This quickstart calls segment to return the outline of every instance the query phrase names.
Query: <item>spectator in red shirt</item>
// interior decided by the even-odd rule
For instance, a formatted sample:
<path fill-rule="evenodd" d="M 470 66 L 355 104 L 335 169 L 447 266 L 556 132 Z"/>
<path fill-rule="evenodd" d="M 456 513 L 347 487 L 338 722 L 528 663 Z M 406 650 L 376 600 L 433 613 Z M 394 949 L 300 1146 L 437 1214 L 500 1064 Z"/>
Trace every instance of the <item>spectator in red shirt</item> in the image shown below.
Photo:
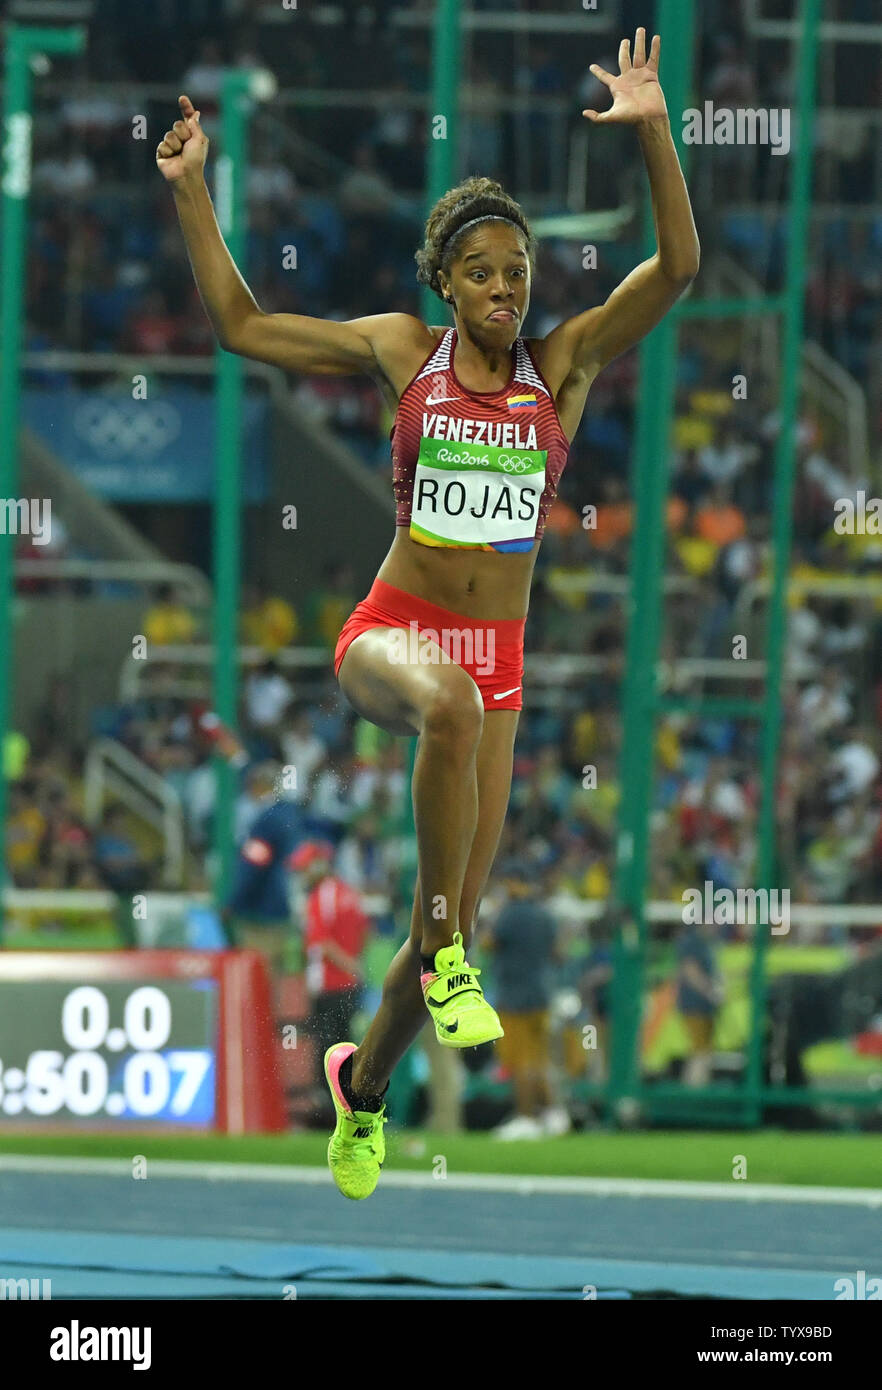
<path fill-rule="evenodd" d="M 127 339 L 129 351 L 148 355 L 170 353 L 175 350 L 180 323 L 169 311 L 164 293 L 153 288 L 145 294 L 131 316 L 127 326 Z"/>
<path fill-rule="evenodd" d="M 369 925 L 357 892 L 332 872 L 333 847 L 325 842 L 306 841 L 291 856 L 291 867 L 302 875 L 307 890 L 305 944 L 307 960 L 307 987 L 312 997 L 310 1029 L 316 1041 L 317 1082 L 322 1084 L 324 1053 L 333 1044 L 348 1040 L 363 978 L 360 960 Z"/>

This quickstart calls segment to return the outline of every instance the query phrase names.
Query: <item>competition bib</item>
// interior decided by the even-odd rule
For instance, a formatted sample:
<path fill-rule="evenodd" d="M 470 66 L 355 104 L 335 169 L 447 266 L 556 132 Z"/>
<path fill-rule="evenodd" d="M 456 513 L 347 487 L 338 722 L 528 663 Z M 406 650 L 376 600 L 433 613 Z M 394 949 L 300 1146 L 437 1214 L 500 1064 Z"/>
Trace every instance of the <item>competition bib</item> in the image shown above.
<path fill-rule="evenodd" d="M 410 537 L 419 543 L 437 546 L 477 546 L 500 545 L 530 549 L 538 527 L 540 501 L 545 487 L 547 450 L 508 449 L 490 445 L 472 445 L 423 436 L 414 476 Z"/>

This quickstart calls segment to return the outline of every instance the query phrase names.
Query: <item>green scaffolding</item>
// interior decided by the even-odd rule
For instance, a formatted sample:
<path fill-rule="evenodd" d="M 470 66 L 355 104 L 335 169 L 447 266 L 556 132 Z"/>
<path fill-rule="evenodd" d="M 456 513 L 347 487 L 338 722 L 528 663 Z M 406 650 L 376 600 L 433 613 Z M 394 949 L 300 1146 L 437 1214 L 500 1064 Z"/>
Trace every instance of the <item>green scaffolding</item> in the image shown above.
<path fill-rule="evenodd" d="M 610 1029 L 611 1051 L 608 1081 L 578 1088 L 601 1105 L 609 1121 L 684 1116 L 706 1123 L 759 1124 L 765 1104 L 801 1105 L 815 1092 L 763 1084 L 763 1036 L 767 991 L 768 925 L 756 924 L 750 980 L 751 1027 L 743 1084 L 689 1089 L 676 1085 L 649 1085 L 641 1075 L 640 1050 L 648 945 L 646 908 L 650 818 L 653 802 L 656 716 L 676 710 L 761 721 L 762 794 L 756 887 L 777 887 L 774 802 L 780 729 L 787 573 L 790 560 L 804 286 L 810 208 L 812 155 L 821 0 L 802 0 L 799 28 L 796 140 L 788 209 L 788 238 L 784 292 L 756 299 L 690 298 L 680 301 L 641 345 L 633 488 L 635 517 L 627 623 L 626 668 L 622 692 L 623 741 L 619 775 L 621 794 L 612 907 L 616 923 Z M 680 320 L 746 317 L 763 314 L 782 316 L 781 425 L 775 456 L 773 519 L 773 578 L 767 625 L 766 687 L 764 699 L 664 695 L 655 685 L 662 617 L 669 445 L 674 412 Z M 456 172 L 456 123 L 459 56 L 459 0 L 442 0 L 436 15 L 431 114 L 447 116 L 446 136 L 430 142 L 427 176 L 427 207 L 451 184 Z M 690 150 L 680 140 L 678 115 L 692 105 L 697 28 L 694 0 L 660 0 L 656 29 L 666 37 L 663 86 L 687 180 Z M 655 251 L 655 232 L 648 194 L 644 229 L 646 257 Z M 825 1091 L 825 1098 L 867 1104 L 873 1096 Z M 436 301 L 427 291 L 421 308 L 427 323 L 435 316 Z M 413 876 L 410 864 L 402 877 L 403 900 L 409 905 Z M 402 832 L 413 835 L 409 795 L 403 808 Z M 412 775 L 416 740 L 411 741 L 408 767 Z"/>
<path fill-rule="evenodd" d="M 615 895 L 618 923 L 614 951 L 609 1082 L 592 1090 L 604 1102 L 608 1119 L 624 1119 L 637 1113 L 648 1119 L 683 1115 L 712 1124 L 721 1118 L 747 1125 L 760 1123 L 764 1103 L 805 1104 L 806 1090 L 763 1087 L 762 1064 L 767 991 L 768 924 L 756 924 L 750 980 L 751 1020 L 745 1076 L 741 1086 L 715 1085 L 688 1090 L 678 1086 L 648 1086 L 640 1072 L 640 1041 L 648 945 L 646 906 L 650 816 L 653 807 L 656 715 L 676 709 L 760 720 L 762 796 L 759 818 L 756 887 L 780 887 L 775 841 L 775 793 L 780 731 L 787 575 L 790 561 L 803 302 L 810 206 L 812 153 L 821 0 L 802 0 L 799 32 L 796 143 L 789 195 L 785 287 L 781 296 L 751 300 L 689 299 L 679 302 L 641 345 L 633 493 L 635 507 L 627 633 Z M 679 324 L 682 319 L 745 316 L 778 313 L 783 319 L 781 370 L 781 426 L 775 455 L 772 541 L 773 577 L 767 625 L 766 688 L 763 700 L 704 697 L 664 697 L 656 686 L 656 670 L 661 634 L 669 452 L 675 400 Z M 663 84 L 675 138 L 679 139 L 677 114 L 690 107 L 696 46 L 695 0 L 660 0 L 659 31 L 666 37 Z M 646 229 L 647 255 L 655 251 L 651 208 L 647 205 Z M 680 157 L 688 180 L 688 148 L 681 143 Z M 824 1093 L 828 1098 L 860 1100 L 856 1097 Z"/>
<path fill-rule="evenodd" d="M 81 25 L 61 28 L 20 26 L 10 22 L 5 27 L 5 40 L 2 148 L 2 228 L 0 232 L 0 496 L 6 500 L 17 497 L 19 482 L 20 382 L 29 197 L 31 184 L 33 75 L 48 70 L 46 55 L 74 55 L 84 50 L 87 35 Z M 0 744 L 4 764 L 0 781 L 0 826 L 5 825 L 6 809 L 5 757 L 10 718 L 10 683 L 14 634 L 12 620 L 14 539 L 7 535 L 0 539 Z M 4 890 L 6 878 L 5 855 L 0 854 L 0 897 Z"/>

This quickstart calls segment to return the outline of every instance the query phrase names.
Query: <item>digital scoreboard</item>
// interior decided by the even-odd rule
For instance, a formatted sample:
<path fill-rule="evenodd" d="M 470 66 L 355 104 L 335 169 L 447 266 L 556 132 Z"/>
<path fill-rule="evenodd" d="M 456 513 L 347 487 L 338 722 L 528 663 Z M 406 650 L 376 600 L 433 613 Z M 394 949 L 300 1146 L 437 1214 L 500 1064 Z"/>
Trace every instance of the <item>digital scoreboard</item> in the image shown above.
<path fill-rule="evenodd" d="M 212 980 L 189 983 L 167 981 L 130 985 L 115 982 L 73 985 L 52 981 L 35 982 L 26 987 L 0 980 L 0 1037 L 0 1115 L 38 1120 L 46 1117 L 146 1119 L 212 1127 L 215 1117 L 217 986 Z"/>
<path fill-rule="evenodd" d="M 96 953 L 0 952 L 0 1130 L 45 1128 L 218 1129 L 236 1133 L 278 1131 L 287 1124 L 270 1005 L 270 989 L 263 958 L 256 952 L 137 951 Z"/>

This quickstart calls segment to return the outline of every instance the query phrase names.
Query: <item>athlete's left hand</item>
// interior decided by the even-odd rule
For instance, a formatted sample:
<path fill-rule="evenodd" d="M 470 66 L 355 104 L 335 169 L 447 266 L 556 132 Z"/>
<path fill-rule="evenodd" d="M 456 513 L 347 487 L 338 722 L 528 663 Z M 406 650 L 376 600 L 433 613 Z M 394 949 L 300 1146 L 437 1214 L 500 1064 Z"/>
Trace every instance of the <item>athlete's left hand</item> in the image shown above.
<path fill-rule="evenodd" d="M 582 115 L 597 123 L 619 123 L 634 124 L 648 120 L 667 119 L 667 108 L 658 77 L 658 65 L 660 49 L 660 35 L 653 36 L 649 57 L 645 53 L 645 28 L 638 28 L 636 32 L 632 65 L 629 39 L 621 40 L 618 58 L 621 75 L 615 76 L 596 64 L 590 64 L 590 72 L 608 87 L 613 97 L 613 106 L 601 114 L 593 110 L 583 110 Z"/>

